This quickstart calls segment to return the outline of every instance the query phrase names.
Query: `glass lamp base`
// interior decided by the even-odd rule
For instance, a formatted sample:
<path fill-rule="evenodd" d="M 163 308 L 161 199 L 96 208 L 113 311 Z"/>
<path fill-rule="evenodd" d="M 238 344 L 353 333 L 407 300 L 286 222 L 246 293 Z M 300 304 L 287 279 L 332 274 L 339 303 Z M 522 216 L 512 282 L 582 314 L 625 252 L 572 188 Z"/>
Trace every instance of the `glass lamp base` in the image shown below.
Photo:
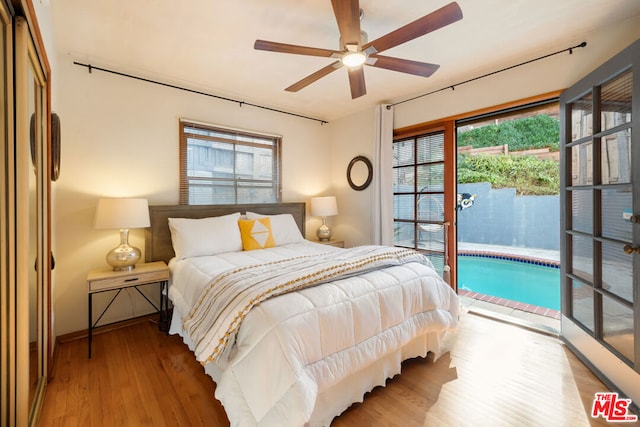
<path fill-rule="evenodd" d="M 320 241 L 329 241 L 332 236 L 333 233 L 331 228 L 327 225 L 323 223 L 318 229 L 316 233 L 316 235 Z"/>
<path fill-rule="evenodd" d="M 106 257 L 107 263 L 112 266 L 114 271 L 128 271 L 134 269 L 136 263 L 141 259 L 141 251 L 137 248 L 126 245 L 120 245 L 109 252 Z"/>
<path fill-rule="evenodd" d="M 112 266 L 114 271 L 129 271 L 134 269 L 136 264 L 141 258 L 141 250 L 128 244 L 128 229 L 124 229 L 120 231 L 120 245 L 109 252 L 106 257 L 107 263 Z"/>

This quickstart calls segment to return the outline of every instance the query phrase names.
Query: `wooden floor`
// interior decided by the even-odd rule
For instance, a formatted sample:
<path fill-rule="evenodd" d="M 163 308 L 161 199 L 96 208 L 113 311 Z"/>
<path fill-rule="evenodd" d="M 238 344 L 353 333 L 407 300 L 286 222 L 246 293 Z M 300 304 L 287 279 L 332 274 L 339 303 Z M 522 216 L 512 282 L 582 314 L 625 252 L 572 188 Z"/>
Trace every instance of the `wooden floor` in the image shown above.
<path fill-rule="evenodd" d="M 334 427 L 357 426 L 566 426 L 612 425 L 602 419 L 592 420 L 589 415 L 594 393 L 608 390 L 558 339 L 468 313 L 463 315 L 458 331 L 447 338 L 448 351 L 434 362 L 432 354 L 426 359 L 414 359 L 404 363 L 402 374 L 367 395 L 364 402 L 354 405 L 332 423 Z M 214 384 L 178 337 L 162 334 L 151 321 L 94 336 L 92 360 L 87 359 L 87 340 L 83 339 L 59 344 L 53 381 L 49 383 L 39 426 L 228 426 L 229 422 L 221 405 L 214 397 Z M 630 426 L 638 423 L 619 424 Z"/>

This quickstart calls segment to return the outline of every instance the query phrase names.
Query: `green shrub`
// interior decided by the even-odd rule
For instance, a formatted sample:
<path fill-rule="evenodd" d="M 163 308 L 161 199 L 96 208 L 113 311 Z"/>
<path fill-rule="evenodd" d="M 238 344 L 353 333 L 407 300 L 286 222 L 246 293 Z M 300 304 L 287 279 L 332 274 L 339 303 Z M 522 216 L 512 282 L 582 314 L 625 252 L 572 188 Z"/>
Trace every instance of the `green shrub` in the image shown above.
<path fill-rule="evenodd" d="M 533 156 L 514 156 L 504 155 L 494 156 L 482 155 L 476 156 L 458 155 L 458 183 L 468 183 L 489 182 L 493 188 L 515 188 L 518 195 L 554 195 L 559 194 L 559 164 L 553 160 L 540 160 Z"/>
<path fill-rule="evenodd" d="M 539 115 L 504 122 L 497 125 L 489 125 L 462 132 L 457 135 L 458 146 L 471 146 L 478 148 L 508 144 L 510 151 L 515 151 L 539 148 L 550 148 L 551 151 L 558 151 L 559 147 L 559 121 L 551 116 L 541 114 Z"/>

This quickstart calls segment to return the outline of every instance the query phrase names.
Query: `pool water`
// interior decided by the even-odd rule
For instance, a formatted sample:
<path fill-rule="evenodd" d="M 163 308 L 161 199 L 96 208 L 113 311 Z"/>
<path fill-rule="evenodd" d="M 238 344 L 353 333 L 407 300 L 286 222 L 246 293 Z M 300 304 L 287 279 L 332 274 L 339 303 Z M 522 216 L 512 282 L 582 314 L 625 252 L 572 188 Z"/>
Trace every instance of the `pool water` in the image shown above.
<path fill-rule="evenodd" d="M 560 310 L 560 272 L 558 268 L 517 261 L 486 257 L 470 256 L 458 256 L 458 287 L 462 289 L 556 310 Z"/>

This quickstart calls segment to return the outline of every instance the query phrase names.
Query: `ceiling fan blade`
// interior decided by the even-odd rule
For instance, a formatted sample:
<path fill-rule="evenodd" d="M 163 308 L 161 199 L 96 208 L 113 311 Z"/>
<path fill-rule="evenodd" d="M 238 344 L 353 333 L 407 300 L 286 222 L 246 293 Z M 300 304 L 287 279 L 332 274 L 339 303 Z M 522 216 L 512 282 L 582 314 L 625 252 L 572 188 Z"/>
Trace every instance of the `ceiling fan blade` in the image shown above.
<path fill-rule="evenodd" d="M 355 68 L 347 67 L 352 99 L 357 98 L 366 94 L 366 89 L 365 82 L 364 71 L 362 66 Z"/>
<path fill-rule="evenodd" d="M 373 46 L 377 52 L 381 52 L 429 33 L 459 20 L 463 17 L 461 9 L 455 1 L 445 6 L 375 40 L 363 45 L 363 50 Z"/>
<path fill-rule="evenodd" d="M 436 64 L 427 63 L 416 61 L 397 58 L 379 55 L 375 55 L 368 57 L 374 60 L 372 63 L 368 64 L 374 67 L 386 69 L 410 74 L 425 77 L 431 76 L 440 66 Z"/>
<path fill-rule="evenodd" d="M 341 37 L 342 49 L 348 44 L 354 45 L 359 45 L 361 41 L 360 26 L 360 15 L 359 0 L 332 0 L 332 4 Z"/>
<path fill-rule="evenodd" d="M 330 57 L 333 55 L 341 55 L 341 52 L 332 50 L 295 45 L 261 40 L 256 40 L 254 44 L 254 49 L 258 50 L 271 51 L 275 52 L 324 57 Z"/>
<path fill-rule="evenodd" d="M 296 92 L 304 88 L 314 82 L 336 70 L 342 67 L 342 63 L 339 61 L 337 61 L 323 68 L 308 76 L 288 87 L 284 90 L 291 92 Z"/>

